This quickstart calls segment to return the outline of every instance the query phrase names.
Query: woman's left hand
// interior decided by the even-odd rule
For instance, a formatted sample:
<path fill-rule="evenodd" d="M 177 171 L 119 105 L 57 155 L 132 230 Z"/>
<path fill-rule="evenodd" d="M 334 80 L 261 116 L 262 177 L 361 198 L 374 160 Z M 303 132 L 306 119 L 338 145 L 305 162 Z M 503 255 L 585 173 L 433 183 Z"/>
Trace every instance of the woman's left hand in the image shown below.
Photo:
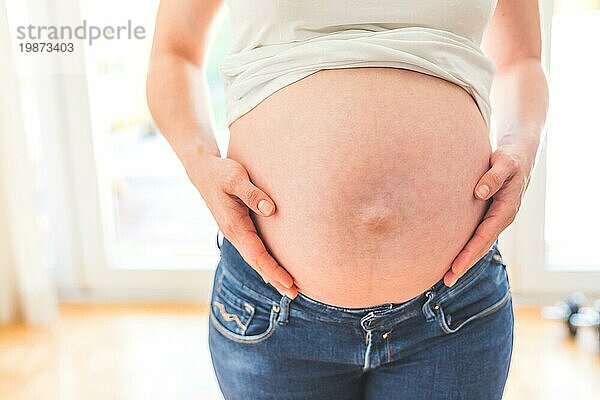
<path fill-rule="evenodd" d="M 528 185 L 535 158 L 537 147 L 515 144 L 509 144 L 498 147 L 490 156 L 491 167 L 481 178 L 475 187 L 474 195 L 477 199 L 485 201 L 493 196 L 493 200 L 480 224 L 463 249 L 454 260 L 450 269 L 444 277 L 444 282 L 447 286 L 451 286 L 488 252 L 500 233 L 513 222 L 520 207 L 522 198 Z"/>

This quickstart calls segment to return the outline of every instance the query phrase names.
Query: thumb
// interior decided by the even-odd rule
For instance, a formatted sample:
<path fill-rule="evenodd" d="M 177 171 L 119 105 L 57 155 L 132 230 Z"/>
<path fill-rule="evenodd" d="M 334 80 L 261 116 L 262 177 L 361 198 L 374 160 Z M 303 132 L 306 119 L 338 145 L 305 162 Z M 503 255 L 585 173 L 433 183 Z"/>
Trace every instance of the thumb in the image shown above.
<path fill-rule="evenodd" d="M 275 206 L 273 201 L 262 190 L 257 187 L 248 179 L 242 179 L 234 189 L 232 194 L 233 194 L 239 198 L 255 213 L 263 216 L 271 216 L 275 211 Z"/>
<path fill-rule="evenodd" d="M 505 181 L 509 178 L 511 171 L 509 168 L 505 167 L 503 163 L 495 163 L 480 179 L 475 188 L 475 197 L 482 200 L 486 200 L 493 196 L 503 185 Z"/>

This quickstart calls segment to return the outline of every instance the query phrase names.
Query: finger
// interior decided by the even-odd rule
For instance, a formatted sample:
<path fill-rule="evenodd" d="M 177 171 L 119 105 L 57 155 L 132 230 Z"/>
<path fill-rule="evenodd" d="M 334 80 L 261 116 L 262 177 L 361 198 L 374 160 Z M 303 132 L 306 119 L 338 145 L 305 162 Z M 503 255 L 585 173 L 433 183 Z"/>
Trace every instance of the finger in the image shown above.
<path fill-rule="evenodd" d="M 477 261 L 487 253 L 499 235 L 514 219 L 515 209 L 508 200 L 500 198 L 495 198 L 483 219 L 468 242 L 463 249 L 454 260 L 451 267 L 453 273 L 460 276 L 469 268 L 474 265 Z"/>
<path fill-rule="evenodd" d="M 272 199 L 265 193 L 251 182 L 247 174 L 240 172 L 238 177 L 234 179 L 234 183 L 228 192 L 243 201 L 245 205 L 255 213 L 264 216 L 271 216 L 275 211 L 275 205 Z"/>
<path fill-rule="evenodd" d="M 287 288 L 281 285 L 277 282 L 274 282 L 270 284 L 275 287 L 278 291 L 280 294 L 285 295 L 291 299 L 293 299 L 298 295 L 298 291 L 295 285 L 290 288 Z"/>
<path fill-rule="evenodd" d="M 253 222 L 247 213 L 239 221 L 237 225 L 234 229 L 239 251 L 244 259 L 259 272 L 260 275 L 269 282 L 277 282 L 287 288 L 293 287 L 293 279 L 289 273 L 282 267 L 277 262 L 268 252 L 264 244 L 258 235 Z"/>
<path fill-rule="evenodd" d="M 515 170 L 513 164 L 509 158 L 499 158 L 492 166 L 480 179 L 475 187 L 476 188 L 474 193 L 475 197 L 483 200 L 487 200 L 492 196 L 503 186 L 505 181 L 513 174 Z"/>
<path fill-rule="evenodd" d="M 444 276 L 444 284 L 449 287 L 453 286 L 458 280 L 461 276 L 460 276 L 456 274 L 451 270 L 449 270 Z"/>

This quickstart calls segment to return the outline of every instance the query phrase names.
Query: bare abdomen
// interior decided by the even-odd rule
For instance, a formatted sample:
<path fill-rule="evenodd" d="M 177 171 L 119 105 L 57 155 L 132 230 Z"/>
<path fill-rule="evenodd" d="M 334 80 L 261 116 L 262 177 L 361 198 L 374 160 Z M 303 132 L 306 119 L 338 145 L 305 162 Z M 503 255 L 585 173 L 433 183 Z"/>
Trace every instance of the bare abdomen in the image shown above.
<path fill-rule="evenodd" d="M 320 71 L 278 91 L 232 124 L 228 155 L 246 167 L 253 182 L 271 195 L 277 206 L 277 213 L 269 218 L 254 216 L 258 231 L 273 256 L 292 274 L 300 291 L 311 298 L 330 304 L 345 307 L 365 307 L 379 304 L 405 301 L 421 293 L 443 277 L 455 257 L 470 237 L 484 214 L 486 203 L 473 197 L 475 184 L 488 167 L 491 149 L 486 125 L 474 101 L 465 90 L 447 81 L 412 71 L 388 68 L 353 68 Z"/>

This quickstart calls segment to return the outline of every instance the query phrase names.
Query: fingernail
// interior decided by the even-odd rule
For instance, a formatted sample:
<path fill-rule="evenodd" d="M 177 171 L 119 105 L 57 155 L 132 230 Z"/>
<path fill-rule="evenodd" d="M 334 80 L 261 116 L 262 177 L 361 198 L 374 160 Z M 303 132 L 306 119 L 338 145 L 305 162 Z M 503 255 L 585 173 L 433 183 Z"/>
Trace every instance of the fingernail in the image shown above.
<path fill-rule="evenodd" d="M 274 207 L 271 203 L 264 199 L 263 199 L 259 201 L 258 206 L 259 211 L 265 215 L 270 215 L 274 208 Z"/>
<path fill-rule="evenodd" d="M 278 281 L 281 285 L 288 289 L 292 287 L 293 285 L 293 281 L 291 284 L 288 280 L 288 282 L 280 281 Z"/>
<path fill-rule="evenodd" d="M 457 282 L 458 278 L 457 276 L 456 278 L 452 278 L 447 285 L 449 287 L 451 287 Z"/>
<path fill-rule="evenodd" d="M 477 190 L 477 194 L 480 198 L 484 198 L 489 194 L 490 190 L 488 186 L 486 185 L 481 185 Z"/>

